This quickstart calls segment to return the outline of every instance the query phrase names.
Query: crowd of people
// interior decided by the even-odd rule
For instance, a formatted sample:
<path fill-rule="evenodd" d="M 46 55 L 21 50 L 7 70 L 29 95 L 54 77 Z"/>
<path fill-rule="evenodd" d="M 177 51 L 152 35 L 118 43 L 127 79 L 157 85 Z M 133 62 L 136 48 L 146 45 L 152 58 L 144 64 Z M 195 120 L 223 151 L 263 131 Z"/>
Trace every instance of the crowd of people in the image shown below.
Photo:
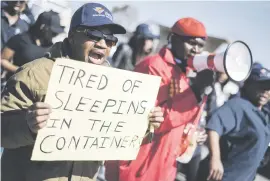
<path fill-rule="evenodd" d="M 58 180 L 67 181 L 91 180 L 114 181 L 174 181 L 178 172 L 185 173 L 187 181 L 204 181 L 208 180 L 237 181 L 253 181 L 260 167 L 267 165 L 270 158 L 270 152 L 268 146 L 270 142 L 270 70 L 259 63 L 254 63 L 249 77 L 244 82 L 238 83 L 232 81 L 226 73 L 216 72 L 208 69 L 197 72 L 188 66 L 187 58 L 203 53 L 205 44 L 208 37 L 206 29 L 203 23 L 191 17 L 181 18 L 172 26 L 168 35 L 168 42 L 157 54 L 153 53 L 153 41 L 161 37 L 153 33 L 149 25 L 145 23 L 138 25 L 133 35 L 127 43 L 119 43 L 115 34 L 126 34 L 125 28 L 113 22 L 113 15 L 104 5 L 97 3 L 86 3 L 76 10 L 72 17 L 68 35 L 62 42 L 52 43 L 53 38 L 64 31 L 64 27 L 60 23 L 59 14 L 53 11 L 47 11 L 40 14 L 36 21 L 27 5 L 27 1 L 2 1 L 1 39 L 1 145 L 4 149 L 2 157 L 1 177 L 2 181 L 54 181 Z M 38 130 L 44 128 L 51 112 L 51 106 L 44 102 L 55 58 L 65 58 L 110 67 L 152 75 L 161 76 L 161 82 L 155 106 L 149 114 L 149 128 L 146 133 L 137 156 L 135 160 L 121 161 L 87 161 L 31 161 L 31 154 Z M 110 52 L 115 45 L 117 48 L 113 56 L 109 58 Z M 203 150 L 208 150 L 209 154 L 203 157 Z M 190 156 L 188 151 L 191 147 L 194 150 Z M 154 132 L 149 131 L 154 126 Z"/>

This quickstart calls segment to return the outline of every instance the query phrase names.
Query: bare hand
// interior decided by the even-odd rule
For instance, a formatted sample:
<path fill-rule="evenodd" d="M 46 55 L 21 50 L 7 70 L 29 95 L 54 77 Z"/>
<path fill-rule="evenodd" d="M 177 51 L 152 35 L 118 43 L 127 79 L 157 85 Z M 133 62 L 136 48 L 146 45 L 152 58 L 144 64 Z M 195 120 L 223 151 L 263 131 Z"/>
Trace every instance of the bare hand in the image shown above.
<path fill-rule="evenodd" d="M 27 123 L 30 129 L 33 133 L 37 133 L 38 131 L 39 130 L 45 127 L 48 119 L 49 119 L 49 115 L 51 112 L 51 106 L 43 102 L 39 102 L 35 103 L 31 106 L 29 108 L 26 115 Z"/>
<path fill-rule="evenodd" d="M 207 179 L 208 180 L 210 180 L 221 181 L 223 176 L 224 170 L 223 165 L 220 159 L 211 159 L 210 162 L 210 170 L 209 175 Z"/>
<path fill-rule="evenodd" d="M 207 139 L 208 135 L 206 133 L 205 129 L 203 131 L 199 131 L 198 133 L 197 142 L 199 145 L 205 144 L 204 143 Z"/>
<path fill-rule="evenodd" d="M 159 128 L 160 125 L 164 120 L 162 109 L 159 107 L 154 107 L 156 108 L 152 109 L 148 116 L 149 122 L 149 124 L 155 128 L 155 129 Z"/>

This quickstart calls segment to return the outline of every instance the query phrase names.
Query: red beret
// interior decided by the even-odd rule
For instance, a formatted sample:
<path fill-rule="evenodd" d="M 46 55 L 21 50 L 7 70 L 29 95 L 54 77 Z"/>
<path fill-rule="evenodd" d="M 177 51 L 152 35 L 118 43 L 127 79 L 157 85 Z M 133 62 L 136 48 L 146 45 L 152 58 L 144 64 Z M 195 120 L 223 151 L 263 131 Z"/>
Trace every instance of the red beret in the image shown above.
<path fill-rule="evenodd" d="M 171 29 L 172 32 L 178 35 L 184 36 L 201 37 L 205 38 L 207 37 L 206 30 L 203 24 L 199 21 L 193 18 L 184 18 L 180 19 L 175 23 Z"/>

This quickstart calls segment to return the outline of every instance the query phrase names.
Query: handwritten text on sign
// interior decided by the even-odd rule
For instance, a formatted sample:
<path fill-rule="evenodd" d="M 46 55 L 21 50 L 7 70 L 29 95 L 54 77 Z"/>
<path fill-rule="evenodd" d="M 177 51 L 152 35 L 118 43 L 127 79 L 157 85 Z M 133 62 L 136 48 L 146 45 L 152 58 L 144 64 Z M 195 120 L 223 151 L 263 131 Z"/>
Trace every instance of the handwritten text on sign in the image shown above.
<path fill-rule="evenodd" d="M 160 83 L 160 77 L 127 71 L 66 59 L 57 59 L 54 65 L 50 79 L 45 102 L 52 106 L 52 112 L 45 128 L 39 131 L 36 140 L 32 156 L 32 160 L 131 160 L 135 159 L 148 126 L 148 115 L 150 111 L 154 106 Z"/>

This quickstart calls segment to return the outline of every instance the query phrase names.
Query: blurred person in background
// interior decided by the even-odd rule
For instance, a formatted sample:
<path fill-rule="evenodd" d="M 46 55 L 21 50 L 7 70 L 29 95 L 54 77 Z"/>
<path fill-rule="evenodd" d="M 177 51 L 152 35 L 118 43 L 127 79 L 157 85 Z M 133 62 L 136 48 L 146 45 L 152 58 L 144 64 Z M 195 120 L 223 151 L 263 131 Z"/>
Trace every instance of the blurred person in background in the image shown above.
<path fill-rule="evenodd" d="M 243 87 L 243 82 L 239 83 L 232 82 L 228 77 L 226 73 L 216 72 L 215 78 L 215 82 L 213 88 L 214 88 L 210 95 L 208 96 L 208 100 L 206 105 L 205 114 L 206 123 L 207 123 L 213 113 L 225 103 L 229 100 L 237 96 L 241 96 L 240 89 L 242 85 Z M 208 156 L 200 162 L 200 164 L 198 172 L 198 181 L 206 180 L 208 176 L 209 170 L 210 155 L 206 155 Z M 225 148 L 226 148 L 227 143 L 225 140 L 221 139 L 220 143 L 220 147 Z M 253 67 L 257 66 L 257 65 L 261 67 L 263 65 L 254 62 Z M 208 141 L 206 145 L 207 147 L 207 151 L 209 151 L 209 145 Z"/>
<path fill-rule="evenodd" d="M 52 107 L 44 102 L 52 69 L 56 58 L 63 58 L 70 59 L 103 66 L 109 66 L 107 59 L 111 49 L 117 42 L 116 34 L 125 34 L 126 30 L 120 25 L 114 23 L 111 12 L 104 6 L 98 3 L 87 3 L 82 6 L 73 14 L 68 37 L 64 41 L 54 44 L 44 57 L 30 62 L 24 65 L 8 80 L 5 88 L 2 93 L 1 102 L 1 146 L 5 148 L 2 156 L 1 179 L 4 181 L 82 181 L 95 181 L 101 161 L 31 161 L 31 156 L 37 133 L 41 129 L 45 127 L 51 111 Z M 158 126 L 163 119 L 163 115 L 160 108 L 154 108 L 149 115 L 149 122 Z M 97 15 L 105 15 L 103 16 L 95 16 Z"/>
<path fill-rule="evenodd" d="M 64 31 L 64 27 L 60 26 L 60 18 L 57 12 L 49 11 L 48 12 L 44 12 L 40 14 L 37 20 L 34 25 L 30 27 L 29 31 L 23 33 L 18 35 L 16 35 L 9 40 L 4 48 L 1 53 L 1 65 L 5 70 L 2 76 L 2 81 L 7 71 L 6 79 L 7 79 L 16 72 L 19 67 L 31 61 L 44 56 L 47 51 L 52 45 L 52 38 Z"/>
<path fill-rule="evenodd" d="M 24 32 L 28 30 L 29 26 L 25 21 L 20 18 L 20 15 L 24 8 L 25 8 L 26 3 L 27 2 L 23 0 L 21 1 L 9 1 L 1 2 L 1 5 L 3 5 L 1 8 L 1 50 L 3 49 L 7 41 L 13 36 Z"/>
<path fill-rule="evenodd" d="M 153 39 L 159 39 L 159 36 L 154 34 L 150 27 L 150 25 L 146 24 L 141 24 L 139 25 L 138 25 L 134 34 L 130 39 L 128 43 L 124 43 L 118 46 L 117 49 L 112 58 L 112 65 L 117 68 L 126 70 L 130 70 L 133 71 L 136 64 L 137 64 L 147 56 L 151 54 L 153 50 L 154 43 Z"/>
<path fill-rule="evenodd" d="M 20 11 L 21 12 L 20 14 L 20 18 L 25 21 L 26 21 L 26 23 L 30 25 L 34 24 L 35 20 L 35 19 L 31 11 L 31 10 L 28 5 L 29 1 L 27 0 L 24 1 L 26 2 L 22 4 L 22 7 Z M 1 8 L 4 8 L 9 5 L 6 3 L 9 1 L 1 1 Z"/>
<path fill-rule="evenodd" d="M 176 158 L 184 154 L 191 140 L 189 135 L 193 136 L 201 116 L 205 101 L 205 88 L 213 84 L 213 72 L 209 70 L 198 72 L 196 77 L 188 77 L 188 75 L 193 75 L 187 65 L 187 60 L 189 57 L 202 52 L 207 35 L 206 30 L 203 24 L 194 18 L 184 18 L 177 21 L 171 29 L 168 46 L 166 46 L 160 50 L 159 54 L 147 57 L 136 66 L 134 71 L 154 75 L 161 76 L 162 80 L 156 102 L 156 106 L 161 106 L 164 114 L 164 121 L 157 130 L 155 130 L 153 138 L 151 138 L 151 132 L 143 141 L 139 152 L 136 159 L 131 161 L 110 161 L 106 162 L 106 180 L 111 181 L 174 181 L 177 169 Z M 207 137 L 204 131 L 199 134 L 194 143 L 206 141 Z"/>
<path fill-rule="evenodd" d="M 261 66 L 254 66 L 250 76 L 244 83 L 243 87 L 241 87 L 241 95 L 234 98 L 225 103 L 221 108 L 214 112 L 206 126 L 209 131 L 210 155 L 210 168 L 208 180 L 237 181 L 252 181 L 255 179 L 257 168 L 259 167 L 270 141 L 270 111 L 268 106 L 270 98 L 270 71 Z M 226 147 L 220 145 L 221 140 L 227 142 Z"/>
<path fill-rule="evenodd" d="M 22 0 L 23 1 L 1 1 L 1 52 L 5 45 L 9 39 L 15 35 L 25 32 L 29 29 L 29 25 L 23 20 L 19 17 L 21 13 L 25 7 L 26 1 Z M 5 75 L 5 70 L 4 72 L 2 65 L 1 68 L 1 82 L 6 82 L 5 81 L 5 79 L 2 79 L 2 75 Z M 1 84 L 1 89 L 2 87 L 2 83 Z"/>
<path fill-rule="evenodd" d="M 29 26 L 33 25 L 35 23 L 35 19 L 33 13 L 32 14 L 30 7 L 29 9 L 28 3 L 29 1 L 27 0 L 25 4 L 24 5 L 24 6 L 21 11 L 20 18 L 26 22 Z"/>

